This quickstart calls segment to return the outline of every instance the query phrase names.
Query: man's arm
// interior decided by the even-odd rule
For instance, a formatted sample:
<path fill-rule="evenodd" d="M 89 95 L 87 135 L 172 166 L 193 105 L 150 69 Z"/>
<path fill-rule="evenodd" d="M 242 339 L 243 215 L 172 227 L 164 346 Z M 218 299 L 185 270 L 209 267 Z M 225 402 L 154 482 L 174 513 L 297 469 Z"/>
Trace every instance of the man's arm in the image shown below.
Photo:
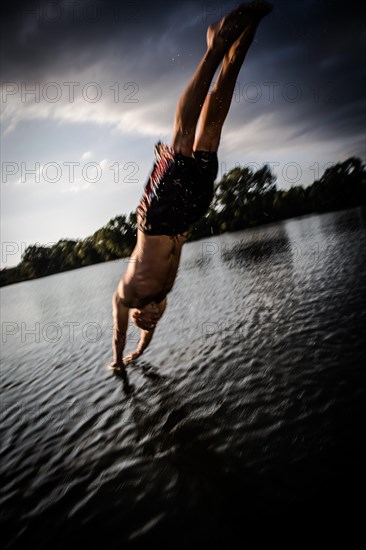
<path fill-rule="evenodd" d="M 124 357 L 123 361 L 125 365 L 140 356 L 148 346 L 152 339 L 154 334 L 155 328 L 149 330 L 141 330 L 141 334 L 139 342 L 136 351 Z M 167 303 L 167 298 L 165 297 L 158 305 L 160 311 L 161 317 L 166 309 Z"/>
<path fill-rule="evenodd" d="M 122 366 L 123 364 L 122 358 L 126 340 L 126 336 L 128 325 L 128 320 L 129 308 L 124 305 L 119 295 L 118 291 L 116 291 L 113 297 L 112 303 L 113 311 L 113 339 L 112 343 L 114 356 L 113 361 L 113 366 Z"/>
<path fill-rule="evenodd" d="M 141 334 L 138 346 L 137 347 L 136 351 L 124 357 L 123 361 L 125 365 L 131 361 L 135 359 L 141 355 L 151 342 L 155 329 L 153 329 L 148 331 L 146 330 L 141 330 Z"/>

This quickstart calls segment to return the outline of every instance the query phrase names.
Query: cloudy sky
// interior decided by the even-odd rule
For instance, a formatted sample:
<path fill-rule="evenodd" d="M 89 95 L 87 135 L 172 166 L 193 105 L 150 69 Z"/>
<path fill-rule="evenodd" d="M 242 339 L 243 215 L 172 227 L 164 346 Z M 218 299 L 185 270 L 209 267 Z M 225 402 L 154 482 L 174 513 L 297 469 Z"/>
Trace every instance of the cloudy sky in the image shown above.
<path fill-rule="evenodd" d="M 152 147 L 159 139 L 170 143 L 176 102 L 204 53 L 207 25 L 221 18 L 239 3 L 230 1 L 166 0 L 131 1 L 67 0 L 13 2 L 5 3 L 1 19 L 1 72 L 2 104 L 1 153 L 2 267 L 16 265 L 25 246 L 34 243 L 49 244 L 64 238 L 82 238 L 92 233 L 118 214 L 127 214 L 136 208 L 154 160 Z M 224 127 L 219 153 L 220 168 L 218 178 L 237 164 L 258 166 L 271 162 L 279 188 L 311 184 L 329 165 L 355 155 L 365 160 L 365 65 L 363 57 L 366 35 L 361 5 L 357 0 L 273 0 L 274 12 L 262 22 L 239 76 L 231 108 Z"/>

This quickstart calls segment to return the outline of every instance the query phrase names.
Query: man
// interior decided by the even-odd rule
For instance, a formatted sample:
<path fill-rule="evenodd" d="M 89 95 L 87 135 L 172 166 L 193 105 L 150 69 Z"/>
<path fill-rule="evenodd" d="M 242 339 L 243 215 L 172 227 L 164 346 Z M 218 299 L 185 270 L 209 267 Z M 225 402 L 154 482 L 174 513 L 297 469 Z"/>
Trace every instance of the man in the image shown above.
<path fill-rule="evenodd" d="M 152 339 L 157 323 L 163 314 L 167 304 L 167 294 L 172 290 L 178 269 L 182 249 L 189 226 L 205 214 L 213 197 L 214 185 L 218 170 L 217 152 L 222 128 L 230 106 L 238 74 L 254 37 L 258 25 L 262 18 L 272 11 L 272 6 L 264 1 L 259 0 L 246 4 L 242 4 L 220 21 L 208 27 L 207 36 L 207 50 L 178 103 L 175 116 L 172 146 L 159 142 L 155 147 L 156 162 L 145 188 L 145 192 L 137 209 L 137 242 L 129 263 L 126 273 L 120 282 L 113 298 L 113 311 L 114 327 L 113 342 L 114 358 L 113 367 L 121 367 L 142 354 Z M 141 336 L 136 351 L 122 359 L 128 324 L 129 312 L 135 325 L 141 329 Z M 220 62 L 222 65 L 217 80 L 210 94 L 208 93 L 211 82 Z"/>

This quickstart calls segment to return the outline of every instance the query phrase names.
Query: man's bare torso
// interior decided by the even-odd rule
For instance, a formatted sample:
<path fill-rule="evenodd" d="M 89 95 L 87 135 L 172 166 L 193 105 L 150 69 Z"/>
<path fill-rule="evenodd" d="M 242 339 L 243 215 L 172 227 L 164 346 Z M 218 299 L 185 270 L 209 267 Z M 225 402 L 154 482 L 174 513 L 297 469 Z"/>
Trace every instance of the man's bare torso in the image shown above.
<path fill-rule="evenodd" d="M 150 302 L 153 301 L 160 303 L 172 289 L 178 269 L 181 255 L 182 247 L 186 239 L 186 234 L 172 237 L 161 235 L 155 236 L 146 234 L 139 230 L 137 232 L 137 242 L 129 260 L 128 267 L 126 272 L 118 287 L 118 292 L 121 298 L 128 307 L 143 307 Z"/>

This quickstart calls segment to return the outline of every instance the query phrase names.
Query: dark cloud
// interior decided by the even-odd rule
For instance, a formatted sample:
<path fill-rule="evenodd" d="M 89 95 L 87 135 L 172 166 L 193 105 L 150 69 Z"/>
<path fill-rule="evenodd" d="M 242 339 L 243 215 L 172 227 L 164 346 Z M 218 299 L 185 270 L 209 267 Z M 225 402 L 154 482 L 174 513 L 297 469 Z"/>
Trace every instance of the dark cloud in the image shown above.
<path fill-rule="evenodd" d="M 166 39 L 173 45 L 178 42 L 181 35 L 180 26 L 186 24 L 188 18 L 202 18 L 202 4 L 193 2 L 173 3 L 167 1 L 151 2 L 139 2 L 112 0 L 103 1 L 99 0 L 54 0 L 50 1 L 22 2 L 7 5 L 1 19 L 3 43 L 3 80 L 19 80 L 45 77 L 48 71 L 56 69 L 61 75 L 68 67 L 77 65 L 86 66 L 98 59 L 112 55 L 121 59 L 137 56 L 156 48 L 159 53 L 159 44 Z M 189 29 L 184 37 L 187 42 L 196 37 Z M 159 70 L 158 62 L 153 68 Z"/>

